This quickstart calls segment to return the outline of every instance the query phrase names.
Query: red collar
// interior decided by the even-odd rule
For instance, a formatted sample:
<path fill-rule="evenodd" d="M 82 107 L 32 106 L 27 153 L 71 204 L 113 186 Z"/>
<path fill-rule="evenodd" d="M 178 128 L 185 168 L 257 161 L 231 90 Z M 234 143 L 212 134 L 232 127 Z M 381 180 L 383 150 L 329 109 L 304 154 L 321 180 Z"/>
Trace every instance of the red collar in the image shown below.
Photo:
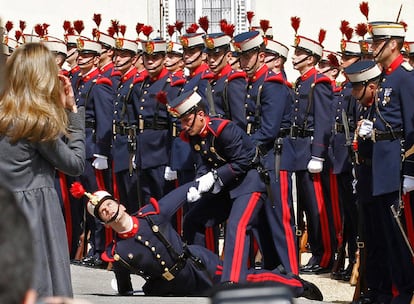
<path fill-rule="evenodd" d="M 304 73 L 304 74 L 300 76 L 302 81 L 305 81 L 311 77 L 317 74 L 317 71 L 315 67 L 313 67 L 308 71 Z"/>
<path fill-rule="evenodd" d="M 391 74 L 394 71 L 404 62 L 403 56 L 400 54 L 391 64 L 386 70 L 385 73 L 387 75 Z"/>
<path fill-rule="evenodd" d="M 123 83 L 134 76 L 135 75 L 137 74 L 137 69 L 134 67 L 130 69 L 127 73 L 122 76 L 121 81 Z"/>
<path fill-rule="evenodd" d="M 87 82 L 91 80 L 96 78 L 100 73 L 99 69 L 97 68 L 94 69 L 94 70 L 88 73 L 84 76 L 82 76 L 82 78 L 83 82 Z"/>
<path fill-rule="evenodd" d="M 258 79 L 264 74 L 268 72 L 269 69 L 268 68 L 266 64 L 264 64 L 261 68 L 257 70 L 255 74 L 251 77 L 250 76 L 249 81 L 254 82 Z"/>
<path fill-rule="evenodd" d="M 232 69 L 231 65 L 227 64 L 228 65 L 225 65 L 221 71 L 214 76 L 216 77 L 214 77 L 216 80 L 229 75 L 232 70 Z"/>
<path fill-rule="evenodd" d="M 170 72 L 165 68 L 163 68 L 160 73 L 156 76 L 152 77 L 150 76 L 151 81 L 156 81 L 162 78 L 168 74 Z"/>
<path fill-rule="evenodd" d="M 204 63 L 199 66 L 191 73 L 191 77 L 195 77 L 194 76 L 203 72 L 207 70 L 208 70 L 208 65 L 205 63 Z"/>
<path fill-rule="evenodd" d="M 107 64 L 103 66 L 100 70 L 102 74 L 112 69 L 113 69 L 114 65 L 113 62 L 108 62 Z"/>
<path fill-rule="evenodd" d="M 139 229 L 139 222 L 137 217 L 132 216 L 133 226 L 131 230 L 127 232 L 122 233 L 118 233 L 118 236 L 123 239 L 127 239 L 135 236 Z"/>
<path fill-rule="evenodd" d="M 80 69 L 80 67 L 78 66 L 73 67 L 70 71 L 71 73 L 75 73 L 79 71 Z"/>

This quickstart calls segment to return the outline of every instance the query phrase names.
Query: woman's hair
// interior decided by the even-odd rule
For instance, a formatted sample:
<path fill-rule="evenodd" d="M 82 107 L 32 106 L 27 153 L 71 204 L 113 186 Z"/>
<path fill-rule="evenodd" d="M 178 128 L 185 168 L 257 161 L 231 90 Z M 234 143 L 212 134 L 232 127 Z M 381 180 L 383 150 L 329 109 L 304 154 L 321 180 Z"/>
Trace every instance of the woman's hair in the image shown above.
<path fill-rule="evenodd" d="M 21 139 L 25 139 L 32 142 L 51 141 L 66 133 L 68 118 L 60 97 L 61 83 L 58 77 L 58 69 L 54 57 L 47 47 L 39 43 L 27 43 L 18 47 L 9 58 L 7 61 L 5 71 L 5 81 L 4 90 L 0 98 L 0 134 L 9 137 L 11 142 L 16 142 Z"/>

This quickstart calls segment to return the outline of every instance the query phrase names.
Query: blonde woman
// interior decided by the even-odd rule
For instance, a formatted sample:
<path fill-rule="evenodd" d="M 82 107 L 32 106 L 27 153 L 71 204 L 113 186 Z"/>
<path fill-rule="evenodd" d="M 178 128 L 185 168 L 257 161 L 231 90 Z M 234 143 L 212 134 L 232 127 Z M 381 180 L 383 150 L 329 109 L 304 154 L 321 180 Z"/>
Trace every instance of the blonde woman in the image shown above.
<path fill-rule="evenodd" d="M 4 90 L 0 98 L 0 171 L 7 172 L 10 176 L 8 185 L 16 195 L 17 200 L 27 215 L 32 229 L 36 260 L 34 286 L 40 297 L 49 296 L 73 296 L 71 281 L 69 260 L 64 220 L 59 201 L 54 185 L 55 168 L 73 177 L 83 172 L 85 163 L 84 110 L 76 107 L 73 91 L 68 78 L 58 74 L 58 68 L 51 52 L 43 45 L 36 43 L 28 43 L 21 46 L 10 56 L 5 68 L 5 77 Z M 61 139 L 64 134 L 67 139 L 66 143 Z"/>

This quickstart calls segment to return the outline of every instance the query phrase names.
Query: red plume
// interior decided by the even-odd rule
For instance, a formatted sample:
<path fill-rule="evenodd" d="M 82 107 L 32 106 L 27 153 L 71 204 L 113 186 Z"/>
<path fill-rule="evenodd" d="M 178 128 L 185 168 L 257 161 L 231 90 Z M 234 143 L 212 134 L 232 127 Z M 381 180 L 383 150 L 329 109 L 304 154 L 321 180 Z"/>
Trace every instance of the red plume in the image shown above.
<path fill-rule="evenodd" d="M 101 14 L 94 14 L 93 16 L 93 20 L 97 26 L 98 30 L 100 25 L 101 23 L 101 19 L 102 21 L 101 16 Z"/>
<path fill-rule="evenodd" d="M 246 15 L 249 25 L 251 25 L 252 20 L 254 16 L 255 15 L 253 11 L 248 11 L 247 10 Z"/>
<path fill-rule="evenodd" d="M 319 33 L 318 40 L 321 45 L 324 41 L 326 36 L 326 30 L 322 29 L 321 28 Z"/>
<path fill-rule="evenodd" d="M 84 24 L 82 20 L 77 20 L 73 22 L 74 28 L 76 32 L 77 32 L 79 36 L 84 29 Z"/>
<path fill-rule="evenodd" d="M 196 33 L 199 27 L 196 23 L 194 23 L 190 25 L 186 30 L 186 31 L 188 34 L 192 33 Z"/>
<path fill-rule="evenodd" d="M 20 30 L 16 30 L 15 33 L 15 37 L 16 41 L 20 41 L 19 40 L 22 36 L 22 32 Z"/>
<path fill-rule="evenodd" d="M 364 37 L 367 33 L 368 31 L 367 24 L 365 23 L 361 23 L 357 24 L 357 25 L 355 29 L 356 34 L 361 37 L 364 38 Z"/>
<path fill-rule="evenodd" d="M 75 28 L 71 27 L 67 30 L 67 34 L 70 35 L 74 35 L 75 33 L 74 29 Z"/>
<path fill-rule="evenodd" d="M 175 23 L 175 27 L 177 31 L 181 34 L 181 31 L 183 27 L 184 23 L 183 21 L 178 21 L 178 19 Z"/>
<path fill-rule="evenodd" d="M 72 195 L 73 196 L 78 199 L 82 198 L 83 195 L 85 195 L 86 191 L 83 186 L 80 182 L 73 182 L 70 188 L 70 192 Z"/>
<path fill-rule="evenodd" d="M 8 34 L 12 29 L 13 27 L 13 23 L 11 21 L 7 21 L 5 25 L 5 27 L 7 31 Z"/>
<path fill-rule="evenodd" d="M 69 29 L 71 26 L 71 22 L 67 20 L 66 19 L 63 23 L 63 28 L 65 33 L 67 33 Z"/>
<path fill-rule="evenodd" d="M 261 19 L 259 23 L 262 30 L 263 30 L 263 34 L 265 35 L 267 30 L 269 29 L 270 25 L 270 24 L 269 20 L 267 20 Z"/>
<path fill-rule="evenodd" d="M 92 31 L 92 36 L 93 38 L 97 38 L 99 30 L 97 28 L 93 28 Z"/>
<path fill-rule="evenodd" d="M 26 22 L 21 20 L 19 22 L 19 27 L 22 33 L 23 33 L 25 28 L 26 28 Z"/>
<path fill-rule="evenodd" d="M 48 33 L 48 28 L 50 25 L 46 23 L 43 23 L 42 25 L 43 27 L 44 35 L 47 35 Z"/>
<path fill-rule="evenodd" d="M 351 40 L 351 39 L 353 35 L 354 29 L 350 27 L 346 30 L 345 35 L 345 36 L 347 40 Z"/>
<path fill-rule="evenodd" d="M 107 32 L 109 36 L 114 37 L 115 33 L 115 32 L 112 26 L 110 26 L 107 30 Z"/>
<path fill-rule="evenodd" d="M 335 67 L 339 67 L 339 62 L 337 56 L 336 56 L 332 53 L 331 53 L 327 56 L 330 66 Z"/>
<path fill-rule="evenodd" d="M 124 36 L 126 31 L 126 25 L 120 25 L 120 32 L 124 38 Z"/>
<path fill-rule="evenodd" d="M 199 18 L 198 22 L 200 26 L 206 34 L 208 31 L 209 25 L 209 21 L 207 16 L 204 16 Z"/>
<path fill-rule="evenodd" d="M 231 37 L 233 37 L 235 30 L 235 25 L 233 24 L 227 24 L 223 27 L 225 28 L 222 28 L 222 32 L 223 32 L 227 35 Z"/>
<path fill-rule="evenodd" d="M 157 101 L 161 103 L 162 104 L 166 105 L 168 103 L 167 94 L 165 91 L 159 91 L 156 95 L 156 97 Z"/>
<path fill-rule="evenodd" d="M 171 38 L 175 31 L 175 25 L 168 25 L 167 28 L 168 35 L 171 37 L 169 38 Z"/>
<path fill-rule="evenodd" d="M 145 36 L 147 36 L 148 40 L 150 35 L 153 31 L 153 30 L 152 26 L 148 25 L 144 25 L 142 28 L 142 31 Z"/>
<path fill-rule="evenodd" d="M 117 35 L 119 34 L 119 21 L 114 19 L 112 21 L 111 19 L 111 24 L 114 30 Z"/>
<path fill-rule="evenodd" d="M 291 17 L 291 25 L 295 32 L 295 36 L 296 35 L 300 25 L 301 19 L 299 17 L 295 16 L 293 17 Z"/>
<path fill-rule="evenodd" d="M 36 24 L 34 28 L 34 30 L 38 36 L 43 37 L 44 35 L 44 30 L 42 25 L 40 24 Z"/>
<path fill-rule="evenodd" d="M 404 27 L 404 31 L 407 31 L 408 24 L 406 22 L 402 21 L 398 22 Z"/>
<path fill-rule="evenodd" d="M 341 23 L 340 28 L 339 28 L 343 36 L 345 35 L 349 27 L 349 22 L 345 20 L 342 20 Z"/>
<path fill-rule="evenodd" d="M 369 7 L 368 2 L 361 2 L 359 6 L 361 13 L 365 16 L 367 21 L 368 21 L 369 9 Z"/>
<path fill-rule="evenodd" d="M 220 22 L 219 21 L 221 31 L 224 32 L 224 29 L 225 27 L 228 23 L 226 19 L 221 19 Z"/>
<path fill-rule="evenodd" d="M 139 23 L 139 21 L 136 25 L 136 31 L 138 35 L 142 32 L 142 29 L 144 25 L 143 23 Z"/>

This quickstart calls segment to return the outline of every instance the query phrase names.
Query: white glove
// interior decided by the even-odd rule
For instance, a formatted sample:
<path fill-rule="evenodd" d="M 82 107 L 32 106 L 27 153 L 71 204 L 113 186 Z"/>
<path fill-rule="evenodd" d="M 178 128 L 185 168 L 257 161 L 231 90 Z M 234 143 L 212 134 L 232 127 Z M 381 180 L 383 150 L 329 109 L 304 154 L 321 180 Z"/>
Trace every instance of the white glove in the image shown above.
<path fill-rule="evenodd" d="M 191 203 L 192 202 L 194 202 L 200 199 L 201 197 L 201 195 L 199 191 L 194 187 L 190 187 L 187 193 L 187 201 Z"/>
<path fill-rule="evenodd" d="M 131 161 L 132 163 L 132 167 L 135 171 L 137 167 L 136 164 L 135 160 L 136 158 L 135 153 L 132 157 Z"/>
<path fill-rule="evenodd" d="M 108 164 L 107 157 L 102 155 L 94 154 L 95 159 L 92 164 L 92 165 L 95 169 L 100 170 L 108 169 Z"/>
<path fill-rule="evenodd" d="M 362 119 L 360 125 L 358 132 L 358 135 L 363 138 L 367 138 L 371 137 L 372 132 L 373 128 L 373 122 L 369 120 L 365 119 Z"/>
<path fill-rule="evenodd" d="M 213 186 L 216 181 L 216 179 L 213 173 L 211 171 L 195 180 L 199 182 L 198 186 L 198 190 L 200 193 L 204 193 L 209 191 Z"/>
<path fill-rule="evenodd" d="M 222 187 L 222 184 L 219 179 L 214 183 L 214 184 L 212 192 L 212 194 L 216 194 L 220 192 Z"/>
<path fill-rule="evenodd" d="M 307 166 L 308 171 L 311 173 L 319 173 L 322 171 L 323 167 L 323 163 L 324 159 L 313 156 L 312 157 Z"/>
<path fill-rule="evenodd" d="M 167 166 L 166 166 L 164 175 L 164 179 L 168 181 L 176 180 L 177 178 L 177 171 L 172 170 L 171 167 Z"/>
<path fill-rule="evenodd" d="M 414 177 L 412 176 L 404 175 L 403 178 L 403 193 L 405 194 L 414 190 Z"/>

